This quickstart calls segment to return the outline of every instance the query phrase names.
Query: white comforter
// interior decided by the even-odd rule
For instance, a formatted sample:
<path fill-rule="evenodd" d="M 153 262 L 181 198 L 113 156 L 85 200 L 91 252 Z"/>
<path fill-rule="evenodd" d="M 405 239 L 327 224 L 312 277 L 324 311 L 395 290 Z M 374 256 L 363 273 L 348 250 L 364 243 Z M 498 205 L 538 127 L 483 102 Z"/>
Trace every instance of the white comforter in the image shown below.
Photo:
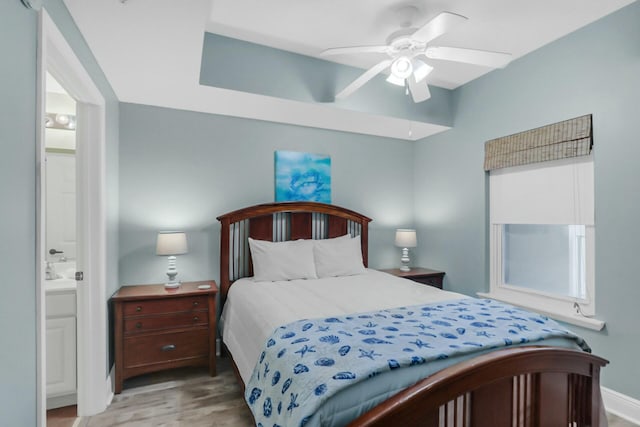
<path fill-rule="evenodd" d="M 223 338 L 224 342 L 232 354 L 245 385 L 249 380 L 257 360 L 267 339 L 277 327 L 300 319 L 342 315 L 388 308 L 449 300 L 466 297 L 463 295 L 441 290 L 374 270 L 368 269 L 366 274 L 346 277 L 327 278 L 312 280 L 298 280 L 279 282 L 256 282 L 249 278 L 238 280 L 232 285 L 222 314 Z"/>

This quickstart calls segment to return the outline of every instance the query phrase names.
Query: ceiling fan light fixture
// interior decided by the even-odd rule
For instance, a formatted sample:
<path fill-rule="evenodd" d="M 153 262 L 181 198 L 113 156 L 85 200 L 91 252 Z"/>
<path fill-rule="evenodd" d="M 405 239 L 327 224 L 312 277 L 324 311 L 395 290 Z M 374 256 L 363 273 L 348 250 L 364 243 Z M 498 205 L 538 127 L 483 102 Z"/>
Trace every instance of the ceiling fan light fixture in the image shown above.
<path fill-rule="evenodd" d="M 404 87 L 405 85 L 405 79 L 399 78 L 393 74 L 390 74 L 386 80 L 387 82 L 395 85 Z"/>
<path fill-rule="evenodd" d="M 399 79 L 405 79 L 412 75 L 413 70 L 413 66 L 410 59 L 405 56 L 401 56 L 395 59 L 391 65 L 391 71 L 392 75 L 393 75 Z"/>
<path fill-rule="evenodd" d="M 392 84 L 404 87 L 410 94 L 415 103 L 426 101 L 431 97 L 427 77 L 434 68 L 419 58 L 458 62 L 491 68 L 504 68 L 512 59 L 512 54 L 474 49 L 443 46 L 430 46 L 431 42 L 469 19 L 459 14 L 443 11 L 416 30 L 409 25 L 394 32 L 387 38 L 386 45 L 368 46 L 353 46 L 330 48 L 321 52 L 320 56 L 368 53 L 385 53 L 388 58 L 372 66 L 347 86 L 335 95 L 335 99 L 343 99 L 350 95 L 380 73 L 390 68 L 390 74 L 386 81 Z"/>
<path fill-rule="evenodd" d="M 434 68 L 427 64 L 421 61 L 414 60 L 413 69 L 414 67 L 414 75 L 416 82 L 420 82 L 426 78 L 433 70 Z"/>

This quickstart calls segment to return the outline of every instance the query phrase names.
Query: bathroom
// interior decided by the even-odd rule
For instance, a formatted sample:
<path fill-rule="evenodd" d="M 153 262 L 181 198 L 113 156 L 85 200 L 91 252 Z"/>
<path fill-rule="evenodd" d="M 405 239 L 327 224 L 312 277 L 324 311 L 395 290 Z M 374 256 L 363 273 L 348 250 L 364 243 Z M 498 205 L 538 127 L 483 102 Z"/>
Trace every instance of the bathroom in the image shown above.
<path fill-rule="evenodd" d="M 45 128 L 45 151 L 46 165 L 45 188 L 45 239 L 46 259 L 45 280 L 46 342 L 46 386 L 47 410 L 66 407 L 74 413 L 77 400 L 77 299 L 75 275 L 76 269 L 76 102 L 48 72 L 46 77 Z"/>

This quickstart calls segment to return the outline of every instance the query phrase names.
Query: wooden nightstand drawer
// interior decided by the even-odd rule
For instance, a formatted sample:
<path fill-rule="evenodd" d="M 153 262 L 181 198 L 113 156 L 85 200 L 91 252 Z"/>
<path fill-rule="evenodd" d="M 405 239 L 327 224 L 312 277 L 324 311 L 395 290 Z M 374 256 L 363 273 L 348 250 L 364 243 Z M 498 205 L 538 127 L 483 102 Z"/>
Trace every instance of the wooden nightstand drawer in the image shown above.
<path fill-rule="evenodd" d="M 191 297 L 137 301 L 127 302 L 123 303 L 123 311 L 125 317 L 152 314 L 172 313 L 193 310 L 207 310 L 207 296 L 193 296 Z"/>
<path fill-rule="evenodd" d="M 416 282 L 436 287 L 442 289 L 443 285 L 443 278 L 444 274 L 440 276 L 421 276 L 411 277 L 410 279 Z"/>
<path fill-rule="evenodd" d="M 206 326 L 208 323 L 208 313 L 204 311 L 189 312 L 166 315 L 142 316 L 125 318 L 124 323 L 124 332 L 126 335 L 166 329 L 171 329 L 189 327 Z"/>
<path fill-rule="evenodd" d="M 125 338 L 124 343 L 124 369 L 146 365 L 169 362 L 202 357 L 207 357 L 209 350 L 209 338 L 207 329 L 189 331 L 172 333 L 167 333 L 145 336 L 140 336 Z"/>

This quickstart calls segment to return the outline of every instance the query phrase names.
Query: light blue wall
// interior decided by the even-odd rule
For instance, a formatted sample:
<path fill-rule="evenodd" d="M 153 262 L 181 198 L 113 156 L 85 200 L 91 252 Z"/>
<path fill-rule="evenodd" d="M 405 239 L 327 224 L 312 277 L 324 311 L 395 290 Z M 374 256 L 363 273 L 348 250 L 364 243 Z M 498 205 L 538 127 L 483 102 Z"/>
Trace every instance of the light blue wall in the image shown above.
<path fill-rule="evenodd" d="M 219 228 L 216 216 L 245 206 L 274 201 L 274 150 L 289 150 L 330 154 L 332 162 L 332 203 L 365 213 L 374 219 L 370 228 L 370 266 L 393 267 L 399 255 L 393 244 L 394 228 L 411 225 L 413 213 L 412 161 L 413 147 L 411 142 L 244 119 L 129 104 L 121 104 L 120 183 L 120 270 L 123 283 L 160 283 L 165 280 L 166 258 L 155 256 L 155 242 L 157 230 L 178 229 L 187 231 L 190 253 L 178 257 L 179 278 L 186 280 L 219 279 Z"/>
<path fill-rule="evenodd" d="M 0 194 L 5 202 L 0 212 L 0 236 L 5 244 L 0 245 L 0 264 L 4 280 L 5 296 L 0 299 L 0 403 L 0 426 L 35 426 L 36 420 L 36 255 L 36 78 L 37 44 L 37 13 L 25 8 L 19 0 L 5 0 L 0 3 L 0 50 L 3 59 L 0 63 L 0 138 L 2 152 L 0 159 Z M 107 100 L 107 181 L 109 210 L 108 219 L 108 250 L 110 259 L 108 267 L 108 288 L 117 288 L 117 221 L 118 102 L 97 64 L 61 0 L 45 0 L 45 7 L 93 78 Z"/>
<path fill-rule="evenodd" d="M 496 71 L 458 89 L 454 95 L 454 130 L 420 141 L 415 148 L 415 216 L 421 243 L 420 264 L 446 270 L 445 288 L 469 294 L 488 290 L 487 182 L 483 167 L 484 141 L 589 113 L 593 113 L 595 177 L 597 317 L 606 320 L 607 326 L 603 333 L 571 327 L 584 336 L 597 354 L 610 360 L 611 364 L 603 370 L 603 382 L 605 386 L 638 399 L 640 395 L 640 367 L 637 363 L 637 355 L 640 351 L 640 334 L 637 303 L 640 299 L 637 268 L 639 234 L 637 223 L 640 216 L 638 121 L 638 102 L 640 96 L 640 3 L 636 2 L 625 8 L 516 61 L 503 70 Z"/>
<path fill-rule="evenodd" d="M 201 66 L 200 84 L 311 103 L 318 102 L 334 102 L 334 96 L 364 72 L 364 70 L 320 59 L 260 45 L 211 33 L 205 33 Z M 335 100 L 335 106 L 339 108 L 448 126 L 452 124 L 451 91 L 436 87 L 431 87 L 431 98 L 428 102 L 414 103 L 411 96 L 406 95 L 404 89 L 386 82 L 386 75 L 380 73 L 346 99 Z"/>
<path fill-rule="evenodd" d="M 35 247 L 35 150 L 36 74 L 36 15 L 24 8 L 19 1 L 1 1 L 0 6 L 0 52 L 3 58 L 0 64 L 0 144 L 2 151 L 0 158 L 0 195 L 4 201 L 0 213 L 0 237 L 3 242 L 0 246 L 0 269 L 3 273 L 3 296 L 0 300 L 0 400 L 0 426 L 35 426 L 36 389 L 35 332 L 36 328 Z"/>

